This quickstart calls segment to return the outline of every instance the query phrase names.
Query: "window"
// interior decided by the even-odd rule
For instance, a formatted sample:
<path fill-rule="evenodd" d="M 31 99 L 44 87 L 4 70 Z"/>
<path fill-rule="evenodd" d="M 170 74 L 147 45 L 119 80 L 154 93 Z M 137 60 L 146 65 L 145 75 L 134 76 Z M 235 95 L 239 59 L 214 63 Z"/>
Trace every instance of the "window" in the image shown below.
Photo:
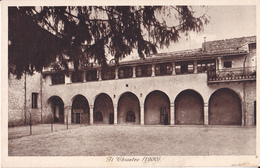
<path fill-rule="evenodd" d="M 225 61 L 224 64 L 224 68 L 231 68 L 232 66 L 232 62 L 230 61 Z"/>
<path fill-rule="evenodd" d="M 142 66 L 137 66 L 136 69 L 136 76 L 139 77 L 151 76 L 152 72 L 152 70 L 151 65 L 140 65 Z"/>
<path fill-rule="evenodd" d="M 193 73 L 194 72 L 194 68 L 193 64 L 189 63 L 188 66 L 188 73 Z"/>
<path fill-rule="evenodd" d="M 204 73 L 210 70 L 214 70 L 216 69 L 215 64 L 216 66 L 215 61 L 216 60 L 199 60 L 197 63 L 198 74 L 199 73 Z"/>
<path fill-rule="evenodd" d="M 175 66 L 175 70 L 176 74 L 181 74 L 181 66 L 177 64 Z"/>
<path fill-rule="evenodd" d="M 52 74 L 52 85 L 59 84 L 64 84 L 65 82 L 65 75 L 63 74 Z"/>
<path fill-rule="evenodd" d="M 83 82 L 83 77 L 82 72 L 73 72 L 72 75 L 72 82 L 75 83 L 79 82 Z"/>
<path fill-rule="evenodd" d="M 119 77 L 120 79 L 125 78 L 131 78 L 133 75 L 132 67 L 123 67 L 119 68 Z"/>
<path fill-rule="evenodd" d="M 38 108 L 37 105 L 37 103 L 38 93 L 32 93 L 32 108 Z"/>
<path fill-rule="evenodd" d="M 172 73 L 172 64 L 170 63 L 162 63 L 160 64 L 156 64 L 155 67 L 155 74 L 158 75 L 171 75 Z"/>
<path fill-rule="evenodd" d="M 98 111 L 95 113 L 95 118 L 94 116 L 95 120 L 96 121 L 103 121 L 103 117 L 102 112 Z"/>
<path fill-rule="evenodd" d="M 129 122 L 135 122 L 135 113 L 132 111 L 128 111 L 126 117 L 126 121 Z"/>
<path fill-rule="evenodd" d="M 97 71 L 98 70 L 93 70 L 91 71 L 87 71 L 86 74 L 86 80 L 89 81 L 97 81 L 98 80 Z"/>
<path fill-rule="evenodd" d="M 115 78 L 115 68 L 113 67 L 110 68 L 102 70 L 102 80 L 116 79 Z"/>

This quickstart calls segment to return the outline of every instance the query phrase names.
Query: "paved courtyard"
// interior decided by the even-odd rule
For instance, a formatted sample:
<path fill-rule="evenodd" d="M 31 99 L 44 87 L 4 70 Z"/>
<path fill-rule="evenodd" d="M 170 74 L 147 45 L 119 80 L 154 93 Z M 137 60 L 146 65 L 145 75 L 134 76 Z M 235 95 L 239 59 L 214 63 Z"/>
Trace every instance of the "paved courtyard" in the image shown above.
<path fill-rule="evenodd" d="M 9 156 L 108 156 L 145 156 L 153 155 L 157 156 L 183 155 L 255 155 L 256 151 L 256 131 L 255 127 L 216 126 L 176 126 L 172 127 L 168 126 L 118 126 L 108 125 L 88 126 L 70 125 L 68 131 L 64 125 L 54 125 L 53 133 L 49 124 L 33 126 L 33 135 L 30 136 L 29 127 L 12 127 L 8 129 L 9 134 L 8 147 L 8 152 Z"/>

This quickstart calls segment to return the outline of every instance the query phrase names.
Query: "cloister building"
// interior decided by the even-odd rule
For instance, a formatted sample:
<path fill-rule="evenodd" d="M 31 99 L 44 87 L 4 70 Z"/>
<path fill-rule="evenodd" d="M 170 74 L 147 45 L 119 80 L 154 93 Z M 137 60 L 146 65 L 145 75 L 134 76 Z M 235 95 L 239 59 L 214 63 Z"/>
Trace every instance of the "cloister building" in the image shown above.
<path fill-rule="evenodd" d="M 104 69 L 100 66 L 96 65 L 78 71 L 70 70 L 69 75 L 62 71 L 57 72 L 53 69 L 46 70 L 41 74 L 25 77 L 21 79 L 18 85 L 22 90 L 16 91 L 17 83 L 14 79 L 9 79 L 9 125 L 18 125 L 18 123 L 28 123 L 28 115 L 31 113 L 34 123 L 47 123 L 54 122 L 67 124 L 76 124 L 95 125 L 102 124 L 125 125 L 230 125 L 253 126 L 256 124 L 256 62 L 257 58 L 256 49 L 256 36 L 204 42 L 201 48 L 167 53 L 161 53 L 142 59 L 126 61 L 120 62 L 118 66 L 111 62 L 108 68 Z M 18 95 L 21 96 L 16 99 L 13 98 Z"/>

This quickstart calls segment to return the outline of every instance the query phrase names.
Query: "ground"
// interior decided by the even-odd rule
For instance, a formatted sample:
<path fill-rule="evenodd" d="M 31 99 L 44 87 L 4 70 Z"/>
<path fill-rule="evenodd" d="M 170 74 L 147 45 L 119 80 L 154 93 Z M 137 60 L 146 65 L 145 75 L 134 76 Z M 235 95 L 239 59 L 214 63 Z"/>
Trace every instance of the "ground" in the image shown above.
<path fill-rule="evenodd" d="M 8 155 L 11 156 L 134 156 L 147 156 L 152 155 L 156 156 L 187 155 L 255 155 L 256 151 L 256 131 L 255 127 L 223 126 L 142 126 L 121 126 L 107 125 L 89 126 L 69 125 L 68 131 L 65 125 L 54 125 L 52 133 L 50 124 L 32 126 L 32 135 L 30 136 L 30 127 L 10 127 L 8 130 Z"/>

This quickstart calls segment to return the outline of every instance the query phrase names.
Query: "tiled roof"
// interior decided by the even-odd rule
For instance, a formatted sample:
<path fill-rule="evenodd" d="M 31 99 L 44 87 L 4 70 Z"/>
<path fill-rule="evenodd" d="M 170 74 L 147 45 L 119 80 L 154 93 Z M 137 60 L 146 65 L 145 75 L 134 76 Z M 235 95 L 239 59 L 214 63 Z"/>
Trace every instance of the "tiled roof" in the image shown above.
<path fill-rule="evenodd" d="M 229 39 L 213 41 L 206 42 L 202 44 L 202 48 L 186 50 L 170 52 L 166 53 L 159 53 L 151 56 L 144 59 L 139 59 L 127 61 L 123 61 L 118 64 L 120 65 L 142 64 L 155 62 L 180 61 L 196 60 L 205 59 L 213 59 L 219 56 L 241 55 L 245 54 L 249 53 L 248 52 L 247 48 L 243 47 L 247 44 L 254 43 L 256 43 L 256 36 L 251 36 L 253 37 L 245 37 Z M 93 69 L 94 68 L 100 68 L 100 65 L 94 65 Z M 114 66 L 116 64 L 112 63 L 111 62 L 110 66 Z"/>
<path fill-rule="evenodd" d="M 206 42 L 202 44 L 202 49 L 208 52 L 220 52 L 224 50 L 236 50 L 243 46 L 243 45 L 251 43 L 256 43 L 256 36 L 253 36 L 249 37 L 244 37 L 228 39 L 212 41 Z"/>
<path fill-rule="evenodd" d="M 178 61 L 194 60 L 203 59 L 207 59 L 214 58 L 221 55 L 222 56 L 239 55 L 248 53 L 247 48 L 242 47 L 246 44 L 252 43 L 256 43 L 256 36 L 251 36 L 253 37 L 245 37 L 229 39 L 213 41 L 206 42 L 202 44 L 202 48 L 187 50 L 177 51 L 165 53 L 159 53 L 151 56 L 144 59 L 132 60 L 128 61 L 120 62 L 120 65 L 135 64 L 143 63 L 158 62 L 173 61 L 171 60 Z"/>

